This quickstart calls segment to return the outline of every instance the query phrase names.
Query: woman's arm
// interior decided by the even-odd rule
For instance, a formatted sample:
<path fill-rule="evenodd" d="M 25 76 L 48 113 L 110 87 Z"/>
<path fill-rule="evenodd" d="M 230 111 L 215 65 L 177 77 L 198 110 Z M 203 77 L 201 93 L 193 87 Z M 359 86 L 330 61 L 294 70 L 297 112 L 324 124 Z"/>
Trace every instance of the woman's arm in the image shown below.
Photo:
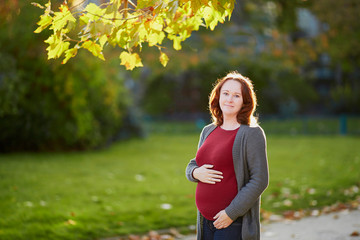
<path fill-rule="evenodd" d="M 248 168 L 249 174 L 249 182 L 243 187 L 240 190 L 236 196 L 230 204 L 225 210 L 225 211 L 230 218 L 234 220 L 240 216 L 243 216 L 255 203 L 266 188 L 267 188 L 269 180 L 268 171 L 268 165 L 266 149 L 266 140 L 265 135 L 261 128 L 257 127 L 258 128 L 251 128 L 245 139 L 247 141 L 245 145 L 246 154 L 245 154 Z"/>
<path fill-rule="evenodd" d="M 185 173 L 188 180 L 193 182 L 197 182 L 200 180 L 195 179 L 193 175 L 193 171 L 197 168 L 199 167 L 196 162 L 196 159 L 194 158 L 192 159 L 191 159 L 186 168 Z M 198 148 L 196 149 L 199 149 L 202 144 L 204 136 L 204 132 L 205 128 L 203 128 L 201 133 L 200 136 L 198 144 Z"/>
<path fill-rule="evenodd" d="M 186 168 L 186 176 L 188 180 L 193 182 L 197 182 L 200 180 L 195 179 L 193 175 L 193 171 L 197 168 L 198 168 L 198 166 L 196 162 L 196 161 L 195 157 L 194 159 L 191 159 Z"/>

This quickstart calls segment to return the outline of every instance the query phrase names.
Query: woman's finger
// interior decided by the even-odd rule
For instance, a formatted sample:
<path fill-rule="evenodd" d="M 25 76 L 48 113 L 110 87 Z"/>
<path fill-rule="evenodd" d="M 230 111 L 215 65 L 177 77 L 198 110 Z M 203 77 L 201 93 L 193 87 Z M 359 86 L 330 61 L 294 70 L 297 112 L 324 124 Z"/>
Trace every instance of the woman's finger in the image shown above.
<path fill-rule="evenodd" d="M 215 170 L 209 170 L 209 173 L 218 175 L 222 175 L 223 173 L 219 171 Z"/>
<path fill-rule="evenodd" d="M 216 181 L 210 179 L 205 182 L 211 184 L 216 184 Z"/>
<path fill-rule="evenodd" d="M 222 180 L 223 176 L 222 175 L 214 174 L 210 174 L 210 177 L 215 178 L 221 178 Z"/>
<path fill-rule="evenodd" d="M 209 168 L 213 168 L 214 166 L 210 164 L 206 164 L 202 165 L 203 167 L 209 169 Z"/>

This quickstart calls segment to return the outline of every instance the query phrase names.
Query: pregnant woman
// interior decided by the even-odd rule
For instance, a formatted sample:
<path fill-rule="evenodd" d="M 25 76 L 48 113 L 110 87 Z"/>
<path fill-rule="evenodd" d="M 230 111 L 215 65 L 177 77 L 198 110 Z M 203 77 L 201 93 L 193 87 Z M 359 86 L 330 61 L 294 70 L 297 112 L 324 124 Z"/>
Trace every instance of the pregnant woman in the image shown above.
<path fill-rule="evenodd" d="M 214 123 L 204 127 L 201 133 L 196 157 L 189 162 L 186 169 L 186 175 L 189 180 L 197 183 L 196 194 L 196 205 L 198 210 L 197 227 L 197 240 L 260 240 L 260 196 L 268 185 L 268 168 L 266 148 L 266 139 L 263 129 L 258 125 L 254 114 L 257 103 L 252 83 L 249 79 L 236 72 L 233 72 L 218 80 L 211 93 L 209 103 L 209 107 Z"/>

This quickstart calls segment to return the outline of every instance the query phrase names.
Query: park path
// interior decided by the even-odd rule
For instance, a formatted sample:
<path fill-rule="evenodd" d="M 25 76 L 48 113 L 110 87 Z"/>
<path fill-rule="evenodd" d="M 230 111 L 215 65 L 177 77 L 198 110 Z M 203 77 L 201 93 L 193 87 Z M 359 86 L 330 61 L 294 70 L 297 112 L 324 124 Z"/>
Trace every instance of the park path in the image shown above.
<path fill-rule="evenodd" d="M 360 240 L 360 209 L 356 210 L 347 210 L 318 216 L 306 217 L 299 220 L 285 220 L 278 222 L 266 224 L 262 224 L 262 231 L 261 240 Z M 178 238 L 180 240 L 196 240 L 195 235 Z"/>

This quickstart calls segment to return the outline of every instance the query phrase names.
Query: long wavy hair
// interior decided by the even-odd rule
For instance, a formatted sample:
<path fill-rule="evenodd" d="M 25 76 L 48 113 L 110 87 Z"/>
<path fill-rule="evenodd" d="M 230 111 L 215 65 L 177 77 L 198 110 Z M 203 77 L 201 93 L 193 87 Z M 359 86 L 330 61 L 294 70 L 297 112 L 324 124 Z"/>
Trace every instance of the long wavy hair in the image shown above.
<path fill-rule="evenodd" d="M 252 81 L 248 78 L 235 71 L 229 73 L 224 77 L 217 80 L 211 93 L 209 99 L 209 109 L 211 113 L 213 121 L 217 126 L 221 126 L 223 123 L 223 114 L 219 104 L 220 94 L 221 89 L 225 82 L 229 80 L 233 80 L 238 81 L 241 85 L 241 92 L 243 100 L 243 104 L 237 115 L 237 120 L 240 124 L 251 125 L 257 125 L 257 118 L 253 115 L 256 109 L 257 103 L 257 99 L 253 87 Z"/>

